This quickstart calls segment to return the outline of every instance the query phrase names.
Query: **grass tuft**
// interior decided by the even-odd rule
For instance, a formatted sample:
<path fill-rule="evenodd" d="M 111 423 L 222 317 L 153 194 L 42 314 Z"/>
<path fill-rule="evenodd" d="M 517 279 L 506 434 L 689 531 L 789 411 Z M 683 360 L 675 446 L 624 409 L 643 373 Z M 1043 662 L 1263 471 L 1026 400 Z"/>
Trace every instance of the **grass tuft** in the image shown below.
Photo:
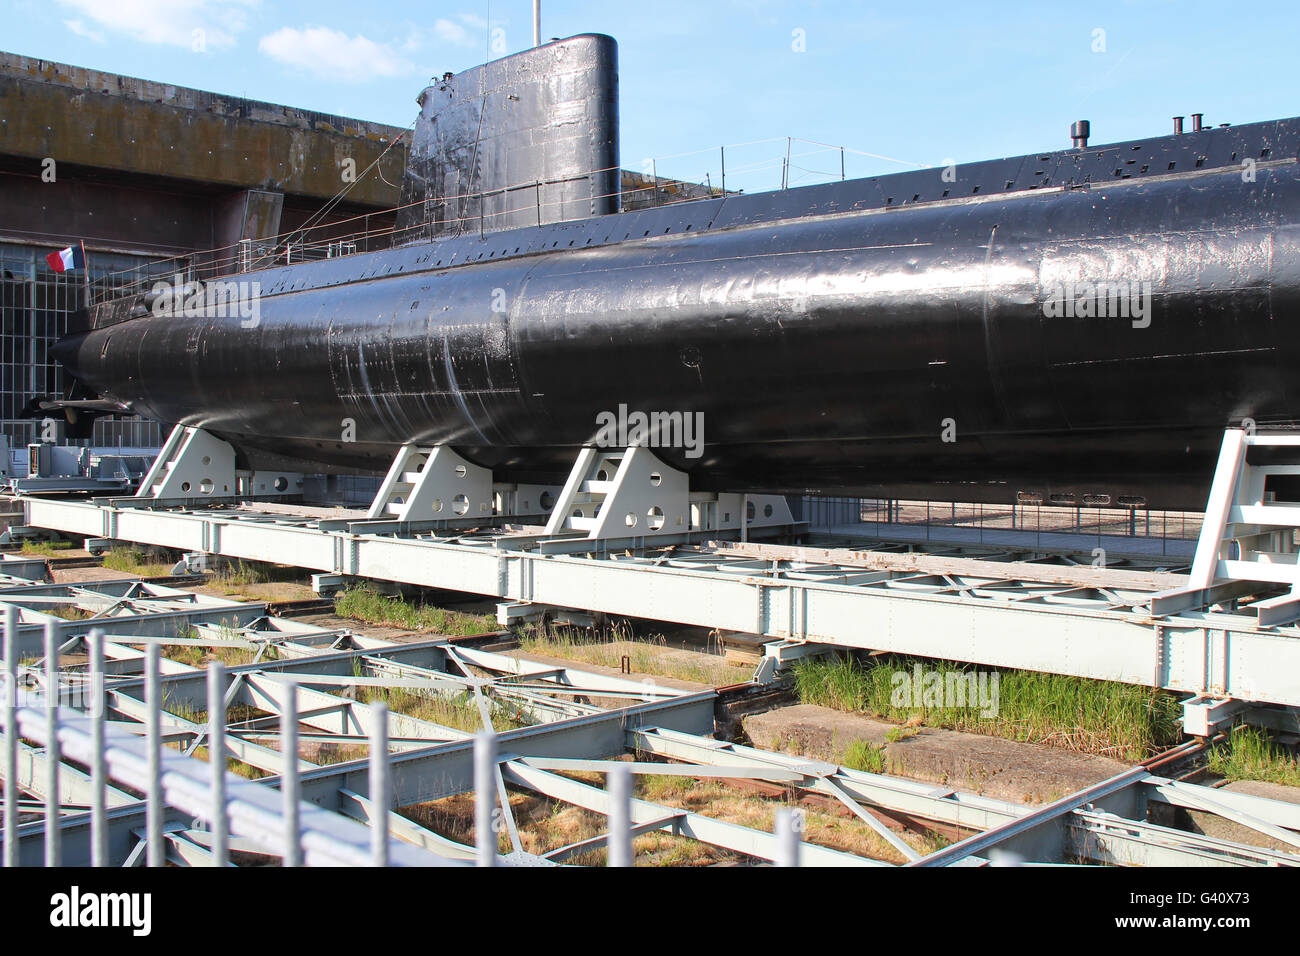
<path fill-rule="evenodd" d="M 916 707 L 894 703 L 895 675 L 914 677 L 916 664 L 924 674 L 974 670 L 973 665 L 886 655 L 867 667 L 851 659 L 809 660 L 798 663 L 793 674 L 800 701 L 852 713 L 862 713 L 901 723 L 917 723 L 1058 746 L 1072 750 L 1128 760 L 1141 760 L 1181 740 L 1180 707 L 1174 695 L 1146 687 L 1020 670 L 999 670 L 998 713 L 984 717 L 978 707 Z"/>
<path fill-rule="evenodd" d="M 665 654 L 668 649 L 666 637 L 660 634 L 637 638 L 630 626 L 612 624 L 598 630 L 548 623 L 541 625 L 527 625 L 518 632 L 519 647 L 522 651 L 584 662 L 619 669 L 625 656 L 630 659 L 630 668 L 634 673 L 662 676 L 714 686 L 721 686 L 746 680 L 753 671 L 752 665 L 729 662 L 724 657 L 702 654 Z"/>
<path fill-rule="evenodd" d="M 73 547 L 71 541 L 40 541 L 26 540 L 22 543 L 21 554 L 37 556 L 57 556 Z"/>
<path fill-rule="evenodd" d="M 1260 728 L 1241 726 L 1231 732 L 1226 743 L 1210 751 L 1207 766 L 1211 772 L 1228 780 L 1253 780 L 1300 787 L 1300 759 L 1275 743 L 1271 734 Z"/>
<path fill-rule="evenodd" d="M 888 765 L 885 747 L 874 744 L 867 740 L 855 740 L 847 747 L 842 756 L 840 762 L 841 766 L 855 770 L 872 773 L 886 773 Z"/>
<path fill-rule="evenodd" d="M 125 547 L 111 549 L 103 558 L 103 567 L 124 573 L 145 577 L 170 576 L 173 565 L 158 561 L 141 549 Z"/>
<path fill-rule="evenodd" d="M 390 711 L 466 732 L 476 732 L 483 728 L 480 711 L 469 691 L 451 697 L 407 688 L 392 688 L 364 685 L 356 687 L 356 699 L 362 703 L 384 702 Z M 502 701 L 490 700 L 489 705 L 494 729 L 498 732 L 532 725 L 537 722 L 520 709 Z"/>
<path fill-rule="evenodd" d="M 335 614 L 378 625 L 385 625 L 454 636 L 465 636 L 495 631 L 497 627 L 495 620 L 489 616 L 468 614 L 393 597 L 358 587 L 344 590 L 337 594 L 335 600 Z"/>

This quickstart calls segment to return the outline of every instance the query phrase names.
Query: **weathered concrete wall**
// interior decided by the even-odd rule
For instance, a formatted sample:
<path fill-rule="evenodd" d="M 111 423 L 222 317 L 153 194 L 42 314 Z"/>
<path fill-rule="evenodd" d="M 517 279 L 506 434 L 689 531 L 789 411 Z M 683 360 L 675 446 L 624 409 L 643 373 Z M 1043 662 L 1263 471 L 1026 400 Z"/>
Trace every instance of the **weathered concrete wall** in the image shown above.
<path fill-rule="evenodd" d="M 372 174 L 359 181 L 309 238 L 315 242 L 370 226 L 381 231 L 391 227 L 398 196 L 398 184 L 406 157 L 406 141 L 394 143 L 401 130 L 389 126 L 209 93 L 0 52 L 0 313 L 0 432 L 16 446 L 33 439 L 39 422 L 19 418 L 31 397 L 63 393 L 67 383 L 48 350 L 69 329 L 82 297 L 83 274 L 55 275 L 44 266 L 44 253 L 84 240 L 94 280 L 106 286 L 130 281 L 126 271 L 152 259 L 176 257 L 175 268 L 211 266 L 213 248 L 293 230 L 314 217 L 344 185 L 342 160 L 352 159 L 358 175 L 380 156 L 383 179 Z M 101 443 L 148 444 L 160 440 L 155 423 L 100 420 L 94 438 Z M 46 158 L 55 160 L 53 182 L 42 176 Z M 236 265 L 234 249 L 221 254 L 228 269 Z"/>
<path fill-rule="evenodd" d="M 35 174 L 13 172 L 11 160 L 0 169 L 0 236 L 40 242 L 54 249 L 85 238 L 89 249 L 118 248 L 167 256 L 179 251 L 213 247 L 212 195 L 143 188 L 82 178 L 70 171 L 53 183 L 45 183 Z"/>
<path fill-rule="evenodd" d="M 0 52 L 0 154 L 33 160 L 33 171 L 40 172 L 39 162 L 48 156 L 56 162 L 232 188 L 260 188 L 326 200 L 343 186 L 343 162 L 352 159 L 358 174 L 378 158 L 402 130 L 388 126 L 109 74 Z M 395 206 L 398 192 L 373 174 L 358 182 L 348 195 L 353 203 L 383 208 Z M 388 182 L 399 183 L 405 164 L 405 143 L 400 143 L 385 154 L 379 168 Z"/>

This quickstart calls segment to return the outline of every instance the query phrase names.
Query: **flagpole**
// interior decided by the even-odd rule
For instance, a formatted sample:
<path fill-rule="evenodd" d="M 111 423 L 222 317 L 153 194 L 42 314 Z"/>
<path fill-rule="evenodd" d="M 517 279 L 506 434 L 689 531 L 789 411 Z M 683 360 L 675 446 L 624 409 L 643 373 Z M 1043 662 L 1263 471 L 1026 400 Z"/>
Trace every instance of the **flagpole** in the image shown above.
<path fill-rule="evenodd" d="M 89 263 L 84 244 L 84 240 L 79 240 L 82 256 L 83 266 L 85 274 L 84 281 L 84 307 L 88 310 L 91 304 L 91 281 L 90 276 Z"/>

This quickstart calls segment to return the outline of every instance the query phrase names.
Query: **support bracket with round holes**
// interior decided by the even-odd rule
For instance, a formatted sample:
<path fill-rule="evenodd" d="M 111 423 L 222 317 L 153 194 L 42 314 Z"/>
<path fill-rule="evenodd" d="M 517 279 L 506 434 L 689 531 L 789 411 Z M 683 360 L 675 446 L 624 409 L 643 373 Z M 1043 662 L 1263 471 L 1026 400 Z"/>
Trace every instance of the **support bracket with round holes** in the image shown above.
<path fill-rule="evenodd" d="M 422 446 L 409 442 L 399 450 L 369 509 L 367 517 L 372 520 L 420 521 L 442 519 L 489 517 L 494 513 L 494 494 L 491 470 L 471 463 L 448 446 Z"/>
<path fill-rule="evenodd" d="M 687 473 L 666 465 L 645 446 L 624 448 L 582 448 L 546 526 L 547 536 L 582 531 L 589 540 L 604 540 L 695 532 L 732 531 L 794 523 L 785 499 L 777 495 L 756 495 L 691 493 Z"/>
<path fill-rule="evenodd" d="M 173 499 L 227 499 L 239 497 L 282 498 L 303 494 L 302 475 L 289 473 L 237 471 L 235 451 L 230 444 L 200 428 L 177 425 L 170 434 L 136 493 L 136 498 Z"/>

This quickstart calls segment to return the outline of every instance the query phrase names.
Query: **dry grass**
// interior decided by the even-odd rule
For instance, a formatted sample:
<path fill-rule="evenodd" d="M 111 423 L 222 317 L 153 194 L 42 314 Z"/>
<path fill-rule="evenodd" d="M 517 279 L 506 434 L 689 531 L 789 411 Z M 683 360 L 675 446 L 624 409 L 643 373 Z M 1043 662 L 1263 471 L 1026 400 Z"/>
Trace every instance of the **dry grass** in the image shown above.
<path fill-rule="evenodd" d="M 257 780 L 273 775 L 270 771 L 266 771 L 230 756 L 227 760 L 227 767 L 229 771 L 250 780 Z M 207 763 L 209 752 L 207 746 L 199 746 L 191 755 Z M 175 744 L 168 744 L 174 749 L 178 749 Z"/>
<path fill-rule="evenodd" d="M 450 697 L 408 688 L 391 688 L 371 686 L 357 686 L 355 699 L 362 703 L 384 702 L 392 712 L 431 722 L 441 726 L 474 733 L 482 728 L 481 712 L 469 691 Z M 489 699 L 489 707 L 494 729 L 498 732 L 532 725 L 536 722 L 529 715 L 506 702 Z"/>
<path fill-rule="evenodd" d="M 632 673 L 667 677 L 717 687 L 748 680 L 754 671 L 752 665 L 727 661 L 724 656 L 669 648 L 663 635 L 636 638 L 628 627 L 608 626 L 599 631 L 562 625 L 528 625 L 517 633 L 521 651 L 619 669 L 627 656 Z"/>
<path fill-rule="evenodd" d="M 361 588 L 351 588 L 338 592 L 335 599 L 335 612 L 338 616 L 350 618 L 377 625 L 384 625 L 444 635 L 463 636 L 493 632 L 497 630 L 496 620 L 485 615 L 469 614 L 381 594 Z"/>
<path fill-rule="evenodd" d="M 301 752 L 303 759 L 322 766 L 348 762 L 367 758 L 369 753 L 368 746 L 361 744 L 328 743 L 324 742 L 311 741 L 301 744 Z"/>
<path fill-rule="evenodd" d="M 762 796 L 718 781 L 666 774 L 636 776 L 635 795 L 650 801 L 771 833 L 777 810 L 791 806 L 787 798 Z M 540 855 L 604 834 L 605 816 L 531 793 L 511 792 L 510 803 L 525 851 Z M 904 862 L 902 855 L 865 824 L 854 818 L 804 807 L 805 841 L 824 847 L 897 863 Z M 665 832 L 652 832 L 633 839 L 637 866 L 703 866 L 751 862 L 745 855 Z M 401 809 L 402 815 L 448 838 L 471 846 L 474 842 L 474 796 L 466 794 Z M 945 844 L 942 837 L 904 832 L 902 838 L 924 855 Z M 564 861 L 579 866 L 604 866 L 607 852 L 600 847 Z M 604 785 L 603 773 L 565 773 L 567 777 L 599 787 Z M 511 846 L 504 828 L 498 844 L 501 853 L 510 852 Z"/>
<path fill-rule="evenodd" d="M 793 805 L 789 800 L 758 795 L 715 780 L 667 775 L 647 775 L 637 781 L 637 795 L 664 805 L 695 812 L 715 819 L 769 832 L 773 830 L 776 811 Z M 804 807 L 804 840 L 809 843 L 861 856 L 898 863 L 906 862 L 901 854 L 861 820 Z M 735 854 L 709 847 L 701 847 L 699 861 L 719 862 L 738 858 Z M 905 831 L 901 838 L 923 853 L 933 841 L 920 835 Z"/>
<path fill-rule="evenodd" d="M 175 645 L 162 645 L 161 654 L 170 660 L 203 670 L 210 661 L 218 661 L 228 666 L 237 666 L 279 660 L 279 653 L 274 647 L 268 646 L 258 655 L 259 648 L 244 647 L 234 643 L 238 636 L 235 631 L 221 626 L 219 639 L 231 640 L 230 646 Z M 192 628 L 187 628 L 184 633 L 177 636 L 193 639 L 201 637 L 200 633 Z"/>
<path fill-rule="evenodd" d="M 138 548 L 121 547 L 113 549 L 103 557 L 103 567 L 124 573 L 144 577 L 155 577 L 170 576 L 175 562 L 165 563 L 156 551 L 148 551 Z"/>
<path fill-rule="evenodd" d="M 43 556 L 47 557 L 62 556 L 72 548 L 72 542 L 66 541 L 42 541 L 24 540 L 19 553 L 26 556 Z"/>
<path fill-rule="evenodd" d="M 229 667 L 248 665 L 256 662 L 261 663 L 278 660 L 280 656 L 274 647 L 266 647 L 258 659 L 258 649 L 239 646 L 215 647 L 192 645 L 162 645 L 162 655 L 168 659 L 202 669 L 211 661 L 218 661 Z"/>
<path fill-rule="evenodd" d="M 303 599 L 316 596 L 306 583 L 307 575 L 301 568 L 258 562 L 235 560 L 212 572 L 205 583 L 205 587 L 216 593 L 244 600 L 279 601 Z"/>
<path fill-rule="evenodd" d="M 207 713 L 187 706 L 165 701 L 165 711 L 191 723 L 206 725 Z M 247 779 L 254 780 L 273 775 L 269 772 L 230 756 L 227 761 L 228 770 Z M 264 712 L 245 705 L 233 705 L 227 712 L 227 723 L 236 723 L 268 715 Z M 208 762 L 209 752 L 207 746 L 198 746 L 192 756 L 205 762 Z M 165 745 L 180 752 L 181 747 L 179 742 L 171 742 Z"/>
<path fill-rule="evenodd" d="M 843 659 L 800 661 L 793 670 L 800 702 L 887 719 L 913 727 L 921 724 L 1056 746 L 1075 751 L 1134 761 L 1142 760 L 1181 740 L 1180 708 L 1175 695 L 1146 687 L 1022 670 L 998 670 L 999 686 L 997 714 L 985 718 L 976 707 L 917 707 L 895 701 L 896 677 L 915 675 L 914 667 L 941 680 L 946 673 L 976 671 L 973 665 L 891 655 L 874 658 L 869 665 Z"/>
<path fill-rule="evenodd" d="M 45 613 L 62 619 L 75 621 L 86 620 L 94 617 L 94 612 L 69 604 L 55 604 L 44 606 L 41 610 Z"/>
<path fill-rule="evenodd" d="M 1208 754 L 1208 768 L 1211 772 L 1228 780 L 1255 780 L 1300 788 L 1300 760 L 1294 751 L 1279 745 L 1268 730 L 1241 725 L 1231 732 L 1226 743 L 1215 748 Z"/>

